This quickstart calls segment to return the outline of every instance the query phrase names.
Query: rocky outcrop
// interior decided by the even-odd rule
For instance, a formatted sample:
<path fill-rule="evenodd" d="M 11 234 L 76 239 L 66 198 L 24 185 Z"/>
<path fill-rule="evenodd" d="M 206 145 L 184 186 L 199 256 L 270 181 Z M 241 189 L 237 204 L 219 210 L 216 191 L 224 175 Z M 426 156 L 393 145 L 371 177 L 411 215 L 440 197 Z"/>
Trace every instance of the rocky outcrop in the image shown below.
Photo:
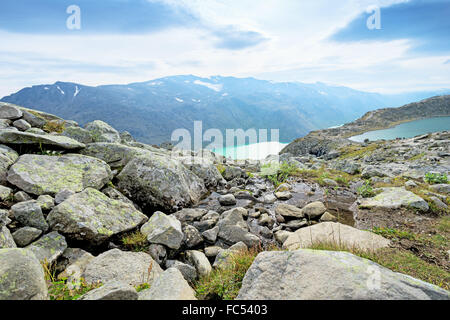
<path fill-rule="evenodd" d="M 42 137 L 29 144 L 9 142 L 0 146 L 0 248 L 23 248 L 34 257 L 36 263 L 46 263 L 61 284 L 73 291 L 81 288 L 84 280 L 98 288 L 82 296 L 83 300 L 196 299 L 191 285 L 221 268 L 228 268 L 237 253 L 283 246 L 291 251 L 320 244 L 374 251 L 390 245 L 390 241 L 374 233 L 352 227 L 390 235 L 392 229 L 371 229 L 375 227 L 395 228 L 402 223 L 412 228 L 432 225 L 434 213 L 448 210 L 447 183 L 444 176 L 450 171 L 449 155 L 450 135 L 445 132 L 385 143 L 354 145 L 341 149 L 345 144 L 339 134 L 319 138 L 317 143 L 305 147 L 309 154 L 301 157 L 285 153 L 278 158 L 290 167 L 277 165 L 278 157 L 270 157 L 262 161 L 234 161 L 205 150 L 196 152 L 179 150 L 168 145 L 169 150 L 136 142 L 130 134 L 118 131 L 101 121 L 94 121 L 82 129 L 77 123 L 32 110 L 9 106 L 3 110 L 0 103 L 0 115 L 3 111 L 12 119 L 0 118 L 0 129 L 22 137 L 32 135 Z M 257 270 L 271 270 L 267 280 L 274 279 L 273 297 L 288 298 L 376 298 L 385 293 L 385 289 L 375 293 L 358 292 L 363 276 L 358 270 L 361 261 L 346 257 L 337 259 L 331 254 L 331 262 L 307 256 L 289 262 L 276 258 L 265 261 L 256 260 L 248 274 Z M 390 297 L 442 298 L 435 289 L 422 283 L 414 289 L 400 276 L 386 273 L 394 291 Z M 36 277 L 35 269 L 18 269 L 30 275 L 0 274 L 0 289 L 3 279 L 8 278 L 8 290 L 0 291 L 0 297 L 15 297 L 15 292 L 35 283 L 27 277 Z M 259 298 L 257 290 L 270 285 L 260 282 L 265 276 L 244 281 L 242 296 Z M 68 149 L 61 145 L 41 142 L 53 138 L 86 146 L 80 149 Z M 292 268 L 292 282 L 299 281 L 301 285 L 284 282 L 284 268 Z M 332 279 L 333 272 L 341 272 L 336 285 L 322 290 Z M 333 263 L 348 264 L 357 275 L 354 280 L 349 270 L 335 267 Z M 41 296 L 32 289 L 30 294 L 20 294 L 26 299 L 35 297 L 46 298 L 47 294 Z M 393 237 L 391 250 L 415 240 L 397 242 Z M 441 251 L 435 251 L 436 263 L 441 263 Z M 31 282 L 25 285 L 15 283 L 17 279 Z M 0 269 L 6 264 L 0 259 Z M 430 229 L 422 235 L 433 233 Z M 13 263 L 6 268 L 16 268 Z"/>
<path fill-rule="evenodd" d="M 266 252 L 260 253 L 244 277 L 243 284 L 237 299 L 242 300 L 431 300 L 450 300 L 450 293 L 438 287 L 399 273 L 393 272 L 369 260 L 364 259 L 345 252 L 341 252 L 306 250 L 299 250 L 291 252 Z"/>
<path fill-rule="evenodd" d="M 326 129 L 317 131 L 313 131 L 306 136 L 298 139 L 291 143 L 282 150 L 280 154 L 288 153 L 295 156 L 309 155 L 322 156 L 328 156 L 329 160 L 340 155 L 337 149 L 352 143 L 347 137 L 354 136 L 369 131 L 387 128 L 391 127 L 403 122 L 426 118 L 442 116 L 450 116 L 450 95 L 429 98 L 416 103 L 408 104 L 398 108 L 386 108 L 368 112 L 360 118 L 352 122 L 337 128 Z"/>

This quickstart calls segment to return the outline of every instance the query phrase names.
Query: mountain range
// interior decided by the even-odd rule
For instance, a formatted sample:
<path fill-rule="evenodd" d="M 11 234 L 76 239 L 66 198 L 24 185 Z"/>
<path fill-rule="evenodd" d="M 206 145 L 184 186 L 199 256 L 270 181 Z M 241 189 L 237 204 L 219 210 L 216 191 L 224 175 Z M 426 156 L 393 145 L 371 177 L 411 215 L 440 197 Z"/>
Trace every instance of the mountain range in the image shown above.
<path fill-rule="evenodd" d="M 287 142 L 302 136 L 313 130 L 339 125 L 353 120 L 372 110 L 389 107 L 396 107 L 415 101 L 438 95 L 449 94 L 450 90 L 428 91 L 399 94 L 382 94 L 359 91 L 346 87 L 329 85 L 322 83 L 307 84 L 296 82 L 276 82 L 251 78 L 241 78 L 216 76 L 205 78 L 189 75 L 166 77 L 149 81 L 122 85 L 103 85 L 94 87 L 75 83 L 61 82 L 27 87 L 0 100 L 58 115 L 63 118 L 73 119 L 82 125 L 97 119 L 103 120 L 121 131 L 128 131 L 138 140 L 146 143 L 157 144 L 170 140 L 172 131 L 179 128 L 184 128 L 193 131 L 193 122 L 199 120 L 203 121 L 203 131 L 210 128 L 227 129 L 280 129 L 280 141 Z"/>

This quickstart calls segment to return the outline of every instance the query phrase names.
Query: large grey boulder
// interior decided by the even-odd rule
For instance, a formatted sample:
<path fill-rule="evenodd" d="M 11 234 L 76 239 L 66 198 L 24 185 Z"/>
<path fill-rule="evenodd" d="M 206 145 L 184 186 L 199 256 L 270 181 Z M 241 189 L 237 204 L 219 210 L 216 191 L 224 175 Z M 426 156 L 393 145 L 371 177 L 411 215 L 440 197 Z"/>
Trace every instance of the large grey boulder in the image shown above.
<path fill-rule="evenodd" d="M 0 249 L 0 300 L 46 300 L 48 292 L 43 269 L 40 263 L 36 258 L 33 253 L 25 249 Z"/>
<path fill-rule="evenodd" d="M 55 147 L 67 150 L 74 150 L 81 149 L 85 147 L 85 145 L 75 140 L 68 137 L 55 135 L 45 134 L 37 134 L 29 132 L 22 132 L 17 130 L 5 129 L 0 129 L 0 143 L 9 144 L 29 145 L 33 145 L 38 147 L 43 146 L 48 146 Z"/>
<path fill-rule="evenodd" d="M 18 153 L 9 147 L 8 147 L 4 145 L 0 145 L 0 183 L 4 184 L 7 180 L 7 173 L 9 168 L 19 157 Z"/>
<path fill-rule="evenodd" d="M 217 225 L 219 229 L 218 238 L 230 245 L 243 241 L 248 247 L 258 246 L 260 243 L 260 239 L 255 235 L 249 232 L 249 229 L 246 222 L 244 220 L 244 215 L 247 215 L 247 209 L 238 207 L 227 211 L 223 213 Z"/>
<path fill-rule="evenodd" d="M 117 281 L 113 281 L 107 283 L 102 286 L 87 293 L 80 297 L 79 300 L 138 300 L 138 293 L 134 287 L 124 282 Z"/>
<path fill-rule="evenodd" d="M 2 102 L 0 102 L 0 119 L 6 119 L 13 120 L 21 118 L 23 114 L 19 107 L 13 104 Z"/>
<path fill-rule="evenodd" d="M 388 188 L 381 188 L 381 192 L 372 198 L 365 198 L 360 201 L 359 208 L 364 209 L 378 209 L 382 210 L 393 209 L 398 209 L 402 207 L 407 208 L 414 208 L 425 212 L 429 210 L 429 206 L 427 202 L 423 199 L 415 194 L 407 190 L 403 187 L 390 187 Z"/>
<path fill-rule="evenodd" d="M 381 236 L 371 232 L 357 229 L 343 224 L 332 222 L 324 222 L 308 227 L 302 228 L 289 235 L 282 247 L 289 250 L 295 250 L 301 248 L 309 248 L 314 245 L 323 243 L 351 248 L 358 248 L 362 250 L 367 250 L 371 251 L 389 246 L 390 241 Z"/>
<path fill-rule="evenodd" d="M 189 285 L 179 270 L 175 268 L 170 268 L 166 270 L 155 280 L 150 288 L 139 293 L 139 300 L 197 300 L 195 296 L 195 292 Z"/>
<path fill-rule="evenodd" d="M 130 161 L 120 173 L 117 177 L 118 181 L 117 187 L 121 191 L 129 198 L 141 206 L 144 210 L 149 209 L 159 208 L 169 212 L 174 212 L 179 208 L 191 205 L 197 203 L 206 192 L 205 186 L 203 182 L 200 178 L 190 171 L 180 162 L 169 157 L 149 152 L 145 157 L 137 157 Z"/>
<path fill-rule="evenodd" d="M 67 189 L 78 193 L 88 187 L 99 189 L 103 187 L 112 177 L 111 171 L 108 165 L 101 160 L 94 158 L 77 154 L 69 154 L 58 157 L 52 156 L 26 154 L 21 156 L 17 162 L 10 168 L 7 179 L 12 184 L 29 193 L 37 195 L 48 194 L 53 196 L 62 190 Z"/>
<path fill-rule="evenodd" d="M 90 132 L 92 139 L 96 142 L 106 142 L 113 143 L 120 142 L 121 140 L 119 132 L 112 127 L 108 124 L 100 120 L 96 120 L 85 125 L 85 129 Z"/>
<path fill-rule="evenodd" d="M 179 249 L 183 240 L 184 236 L 182 231 L 181 222 L 173 216 L 167 215 L 161 212 L 155 212 L 150 218 L 147 223 L 142 226 L 140 230 L 147 238 L 148 242 L 153 243 L 165 245 L 172 249 Z"/>
<path fill-rule="evenodd" d="M 73 195 L 63 202 L 52 209 L 47 218 L 48 223 L 52 229 L 62 232 L 69 238 L 79 240 L 86 240 L 95 243 L 100 243 L 114 235 L 131 230 L 147 221 L 147 217 L 132 205 L 121 201 L 111 199 L 99 191 L 91 188 L 87 188 L 83 191 Z"/>
<path fill-rule="evenodd" d="M 9 229 L 5 226 L 0 226 L 0 249 L 3 248 L 16 248 L 17 246 L 12 235 L 11 234 Z"/>
<path fill-rule="evenodd" d="M 14 218 L 18 221 L 25 226 L 32 227 L 36 228 L 45 232 L 47 231 L 49 227 L 46 221 L 42 212 L 41 207 L 36 200 L 30 200 L 28 201 L 20 202 L 16 204 L 11 207 L 11 212 Z"/>
<path fill-rule="evenodd" d="M 34 253 L 34 254 L 39 261 L 44 262 L 51 264 L 55 262 L 63 253 L 67 248 L 67 243 L 64 236 L 60 235 L 58 232 L 54 231 L 43 236 L 38 240 L 32 243 L 25 248 L 29 250 Z"/>
<path fill-rule="evenodd" d="M 130 285 L 135 286 L 145 283 L 152 284 L 155 279 L 162 273 L 162 269 L 160 267 L 151 257 L 151 256 L 143 252 L 125 252 L 118 249 L 112 249 L 101 254 L 90 261 L 83 272 L 84 279 L 89 283 L 106 283 L 110 281 L 119 281 L 124 282 Z"/>
<path fill-rule="evenodd" d="M 298 251 L 283 252 L 277 251 L 260 253 L 244 277 L 242 287 L 237 298 L 239 300 L 356 300 L 407 300 L 450 299 L 449 292 L 433 285 L 400 273 L 396 273 L 373 262 L 345 252 L 319 251 L 313 250 L 296 250 Z"/>

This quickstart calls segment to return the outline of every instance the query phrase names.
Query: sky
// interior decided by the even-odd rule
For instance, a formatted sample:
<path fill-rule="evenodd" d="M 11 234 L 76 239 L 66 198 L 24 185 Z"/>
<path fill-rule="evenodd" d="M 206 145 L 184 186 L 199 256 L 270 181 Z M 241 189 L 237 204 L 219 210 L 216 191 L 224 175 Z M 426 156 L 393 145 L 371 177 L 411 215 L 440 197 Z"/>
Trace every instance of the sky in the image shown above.
<path fill-rule="evenodd" d="M 258 78 L 276 81 L 322 82 L 371 92 L 392 93 L 450 88 L 450 0 L 180 0 L 1 0 L 0 8 L 0 96 L 8 95 L 28 86 L 65 81 L 87 85 L 120 84 L 143 81 L 172 75 L 189 74 L 205 77 L 215 75 Z M 80 15 L 74 16 L 77 11 L 70 10 L 75 5 Z"/>

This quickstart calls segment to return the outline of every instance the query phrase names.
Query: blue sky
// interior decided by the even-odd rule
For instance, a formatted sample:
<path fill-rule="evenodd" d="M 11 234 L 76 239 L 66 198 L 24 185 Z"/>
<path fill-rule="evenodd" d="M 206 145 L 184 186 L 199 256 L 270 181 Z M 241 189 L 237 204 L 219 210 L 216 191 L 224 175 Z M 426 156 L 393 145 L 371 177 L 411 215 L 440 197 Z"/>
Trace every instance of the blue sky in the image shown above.
<path fill-rule="evenodd" d="M 249 76 L 278 81 L 322 82 L 349 86 L 358 89 L 376 92 L 396 92 L 450 88 L 450 0 L 264 0 L 17 0 L 1 0 L 0 5 L 0 36 L 2 40 L 0 51 L 0 97 L 30 85 L 68 81 L 92 85 L 144 81 L 159 77 L 182 74 L 193 74 L 201 76 L 219 75 L 245 77 Z M 81 13 L 81 30 L 68 30 L 65 24 L 69 14 L 65 11 L 69 5 L 78 5 Z M 367 22 L 374 12 L 367 9 L 373 6 L 380 7 L 381 29 L 369 30 Z"/>

